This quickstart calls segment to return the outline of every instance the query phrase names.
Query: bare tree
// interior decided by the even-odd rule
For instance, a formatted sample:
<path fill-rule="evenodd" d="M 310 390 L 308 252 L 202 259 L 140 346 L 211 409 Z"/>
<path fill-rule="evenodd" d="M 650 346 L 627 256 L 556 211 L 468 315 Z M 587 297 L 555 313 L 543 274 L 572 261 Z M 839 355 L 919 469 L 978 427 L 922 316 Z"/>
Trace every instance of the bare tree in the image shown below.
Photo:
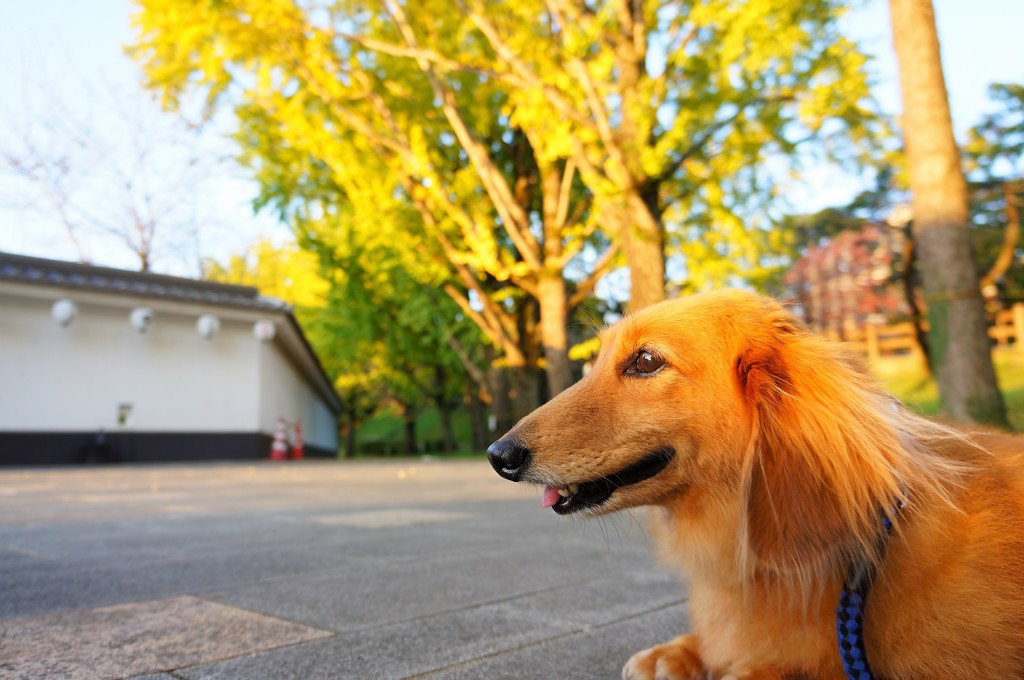
<path fill-rule="evenodd" d="M 0 170 L 16 181 L 7 183 L 12 194 L 0 197 L 5 205 L 29 210 L 60 225 L 82 262 L 92 262 L 96 248 L 121 248 L 132 254 L 140 271 L 150 271 L 156 258 L 196 251 L 199 223 L 195 200 L 212 163 L 218 162 L 202 144 L 201 128 L 164 112 L 146 93 L 134 92 L 126 95 L 108 88 L 89 88 L 90 110 L 82 110 L 50 93 L 42 93 L 41 102 L 26 102 L 17 121 L 6 126 L 9 133 L 0 140 Z M 200 255 L 194 252 L 194 261 L 198 264 Z"/>
<path fill-rule="evenodd" d="M 940 389 L 942 409 L 952 420 L 982 422 L 1008 427 L 1005 405 L 996 383 L 983 304 L 969 236 L 967 189 L 953 132 L 941 62 L 932 0 L 890 0 L 891 19 L 900 76 L 903 104 L 903 131 L 913 197 L 915 249 L 923 283 L 923 296 L 928 308 L 930 359 Z"/>

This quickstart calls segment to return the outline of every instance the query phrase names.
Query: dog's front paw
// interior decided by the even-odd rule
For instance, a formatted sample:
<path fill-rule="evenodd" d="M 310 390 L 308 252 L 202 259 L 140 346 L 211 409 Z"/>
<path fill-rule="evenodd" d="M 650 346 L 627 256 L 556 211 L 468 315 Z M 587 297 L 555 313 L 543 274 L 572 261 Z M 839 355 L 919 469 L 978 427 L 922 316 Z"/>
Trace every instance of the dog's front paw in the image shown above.
<path fill-rule="evenodd" d="M 668 642 L 637 653 L 631 657 L 624 667 L 622 673 L 623 680 L 703 680 L 706 676 L 705 670 L 697 650 L 697 641 L 693 635 L 685 635 Z"/>

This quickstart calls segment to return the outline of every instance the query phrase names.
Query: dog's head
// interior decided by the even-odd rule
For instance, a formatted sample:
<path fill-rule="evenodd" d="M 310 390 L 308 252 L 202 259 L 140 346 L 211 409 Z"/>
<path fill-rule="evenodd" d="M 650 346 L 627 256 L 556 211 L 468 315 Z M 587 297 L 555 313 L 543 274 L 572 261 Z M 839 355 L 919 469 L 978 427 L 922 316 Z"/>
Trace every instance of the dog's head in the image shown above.
<path fill-rule="evenodd" d="M 731 291 L 661 303 L 629 317 L 602 333 L 600 354 L 587 377 L 526 417 L 488 450 L 490 459 L 498 473 L 509 479 L 546 485 L 545 503 L 561 514 L 585 511 L 597 513 L 657 502 L 668 495 L 678 495 L 696 484 L 705 485 L 719 478 L 729 464 L 719 452 L 742 451 L 752 418 L 743 381 L 752 382 L 748 346 L 766 347 L 768 339 L 749 335 L 774 332 L 773 323 L 763 324 L 766 307 L 758 297 Z M 731 466 L 738 471 L 739 459 Z"/>
<path fill-rule="evenodd" d="M 751 556 L 782 568 L 838 552 L 871 551 L 878 528 L 878 513 L 907 491 L 922 457 L 913 455 L 912 435 L 928 429 L 894 403 L 840 347 L 806 332 L 787 310 L 773 300 L 742 291 L 720 291 L 657 304 L 627 318 L 603 333 L 601 353 L 587 377 L 526 417 L 488 450 L 490 462 L 502 477 L 545 486 L 543 505 L 557 512 L 598 514 L 640 505 L 661 504 L 698 519 L 713 502 L 738 508 L 738 528 Z"/>

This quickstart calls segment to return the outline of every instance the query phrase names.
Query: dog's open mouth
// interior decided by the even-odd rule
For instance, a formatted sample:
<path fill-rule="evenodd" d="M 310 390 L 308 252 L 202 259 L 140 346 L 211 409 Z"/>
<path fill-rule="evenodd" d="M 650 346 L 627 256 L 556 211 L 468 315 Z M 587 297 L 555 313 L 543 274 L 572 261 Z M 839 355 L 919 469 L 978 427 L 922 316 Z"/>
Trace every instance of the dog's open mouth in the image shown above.
<path fill-rule="evenodd" d="M 558 514 L 565 515 L 597 507 L 607 501 L 615 490 L 650 479 L 660 473 L 668 465 L 675 453 L 671 447 L 663 447 L 654 451 L 641 460 L 614 474 L 589 482 L 569 484 L 563 487 L 545 486 L 542 502 L 543 507 L 550 507 Z"/>

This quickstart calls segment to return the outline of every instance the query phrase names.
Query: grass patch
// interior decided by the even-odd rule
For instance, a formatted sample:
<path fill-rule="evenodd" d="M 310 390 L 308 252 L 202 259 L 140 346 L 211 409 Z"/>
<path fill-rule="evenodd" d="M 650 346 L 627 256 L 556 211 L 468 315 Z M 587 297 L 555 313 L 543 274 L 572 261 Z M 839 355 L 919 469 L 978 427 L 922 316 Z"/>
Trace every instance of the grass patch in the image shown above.
<path fill-rule="evenodd" d="M 934 379 L 928 375 L 920 360 L 910 356 L 884 357 L 871 368 L 882 382 L 886 389 L 914 410 L 925 415 L 933 416 L 939 413 L 939 393 Z M 994 351 L 993 358 L 1000 388 L 1003 393 L 1011 424 L 1017 431 L 1024 431 L 1024 353 L 1011 349 Z"/>
<path fill-rule="evenodd" d="M 383 460 L 381 459 L 400 461 L 424 461 L 433 459 L 456 460 L 484 460 L 486 452 L 469 449 L 461 449 L 450 452 L 440 452 L 409 454 L 402 452 L 386 454 L 359 449 L 357 443 L 357 452 L 353 459 L 358 460 Z"/>

